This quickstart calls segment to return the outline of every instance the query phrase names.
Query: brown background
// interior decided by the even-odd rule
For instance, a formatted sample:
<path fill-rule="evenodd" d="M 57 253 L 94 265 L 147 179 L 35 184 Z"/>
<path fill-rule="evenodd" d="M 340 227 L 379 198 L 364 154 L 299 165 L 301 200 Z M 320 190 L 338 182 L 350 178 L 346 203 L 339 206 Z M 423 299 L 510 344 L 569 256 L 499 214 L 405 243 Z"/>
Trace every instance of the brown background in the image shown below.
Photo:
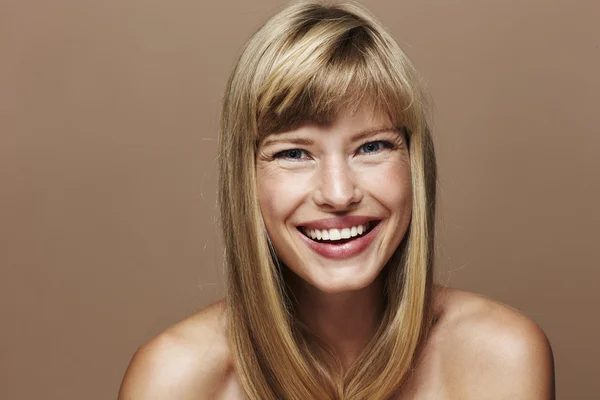
<path fill-rule="evenodd" d="M 220 247 L 215 232 L 215 160 L 220 96 L 240 48 L 262 21 L 280 8 L 282 1 L 204 1 L 64 0 L 44 1 L 2 0 L 0 4 L 0 369 L 0 399 L 115 399 L 122 376 L 135 348 L 171 324 L 221 296 L 223 284 Z M 600 344 L 597 242 L 599 238 L 600 162 L 600 4 L 597 0 L 421 1 L 363 1 L 390 28 L 427 81 L 435 102 L 435 136 L 440 168 L 439 280 L 504 301 L 528 314 L 544 328 L 555 350 L 558 398 L 564 399 L 593 399 L 600 393 Z"/>

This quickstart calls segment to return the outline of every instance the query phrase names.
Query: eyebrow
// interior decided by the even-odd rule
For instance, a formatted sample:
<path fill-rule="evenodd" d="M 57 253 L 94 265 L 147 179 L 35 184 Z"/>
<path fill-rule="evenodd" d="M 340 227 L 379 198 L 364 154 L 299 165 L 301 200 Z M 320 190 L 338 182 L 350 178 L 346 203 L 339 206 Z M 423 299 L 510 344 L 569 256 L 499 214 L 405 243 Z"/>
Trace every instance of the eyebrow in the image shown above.
<path fill-rule="evenodd" d="M 386 132 L 394 132 L 400 134 L 402 128 L 392 126 L 388 126 L 386 127 L 372 128 L 353 134 L 352 139 L 353 141 L 357 141 L 374 135 L 379 133 Z"/>
<path fill-rule="evenodd" d="M 263 145 L 265 147 L 279 143 L 287 143 L 294 144 L 302 146 L 309 146 L 315 143 L 312 139 L 300 137 L 279 137 L 279 135 L 286 135 L 286 132 L 278 135 L 270 135 L 275 136 L 274 138 L 268 137 L 265 141 Z M 395 132 L 401 135 L 403 128 L 401 127 L 393 127 L 387 126 L 385 127 L 371 128 L 352 134 L 352 141 L 358 141 L 367 137 L 369 137 L 379 133 L 386 132 Z"/>

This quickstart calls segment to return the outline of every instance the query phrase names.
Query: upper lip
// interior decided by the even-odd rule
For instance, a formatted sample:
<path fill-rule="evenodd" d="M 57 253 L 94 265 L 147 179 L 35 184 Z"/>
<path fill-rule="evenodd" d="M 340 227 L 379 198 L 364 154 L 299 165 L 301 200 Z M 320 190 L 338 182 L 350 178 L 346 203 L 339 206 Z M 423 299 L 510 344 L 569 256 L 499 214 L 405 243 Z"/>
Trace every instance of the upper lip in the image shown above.
<path fill-rule="evenodd" d="M 331 229 L 349 228 L 349 227 L 361 225 L 371 221 L 377 220 L 379 219 L 371 216 L 344 216 L 340 217 L 335 217 L 311 221 L 299 224 L 298 226 L 304 227 L 310 229 L 326 230 Z"/>

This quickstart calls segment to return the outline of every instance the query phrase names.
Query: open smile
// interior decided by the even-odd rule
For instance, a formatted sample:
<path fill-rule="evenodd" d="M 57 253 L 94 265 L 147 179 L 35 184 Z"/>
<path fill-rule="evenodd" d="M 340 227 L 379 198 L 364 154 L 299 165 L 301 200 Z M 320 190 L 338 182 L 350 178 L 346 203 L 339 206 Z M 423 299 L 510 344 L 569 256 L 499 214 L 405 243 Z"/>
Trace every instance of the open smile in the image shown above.
<path fill-rule="evenodd" d="M 307 227 L 299 227 L 298 229 L 307 237 L 318 242 L 324 242 L 328 241 L 334 244 L 341 242 L 346 242 L 367 234 L 377 223 L 379 221 L 372 221 L 362 224 L 344 228 L 320 229 L 311 229 Z"/>
<path fill-rule="evenodd" d="M 376 235 L 380 227 L 379 220 L 370 220 L 363 223 L 350 225 L 344 227 L 340 227 L 320 229 L 307 226 L 298 226 L 297 229 L 303 241 L 314 251 L 324 257 L 334 259 L 343 259 L 352 257 L 357 255 L 364 251 L 371 243 Z"/>

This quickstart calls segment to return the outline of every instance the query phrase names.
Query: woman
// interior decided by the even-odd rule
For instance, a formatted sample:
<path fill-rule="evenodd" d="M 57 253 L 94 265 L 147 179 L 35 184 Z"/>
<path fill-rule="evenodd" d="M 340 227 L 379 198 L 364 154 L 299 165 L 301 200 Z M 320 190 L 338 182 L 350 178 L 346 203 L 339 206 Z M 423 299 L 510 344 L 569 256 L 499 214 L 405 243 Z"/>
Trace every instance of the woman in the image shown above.
<path fill-rule="evenodd" d="M 268 21 L 247 44 L 229 80 L 223 104 L 220 135 L 219 198 L 228 272 L 227 298 L 167 330 L 137 351 L 122 384 L 120 399 L 134 399 L 548 399 L 553 398 L 552 354 L 546 336 L 533 322 L 509 308 L 475 295 L 433 285 L 433 271 L 436 168 L 426 98 L 411 63 L 380 23 L 357 5 L 326 5 L 303 3 L 289 6 Z"/>

